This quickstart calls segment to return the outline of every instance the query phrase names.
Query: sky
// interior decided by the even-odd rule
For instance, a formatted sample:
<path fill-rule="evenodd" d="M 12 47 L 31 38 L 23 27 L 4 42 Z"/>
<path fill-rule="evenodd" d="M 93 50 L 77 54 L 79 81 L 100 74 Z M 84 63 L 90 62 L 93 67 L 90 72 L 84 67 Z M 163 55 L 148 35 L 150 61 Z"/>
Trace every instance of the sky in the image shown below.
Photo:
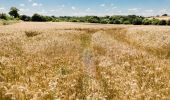
<path fill-rule="evenodd" d="M 11 6 L 12 7 L 16 7 L 20 10 L 19 12 L 20 14 L 33 15 L 34 13 L 38 13 L 44 15 L 48 15 L 53 16 L 51 15 L 60 16 L 76 16 L 95 15 L 99 16 L 112 15 L 131 15 L 133 14 L 145 16 L 150 16 L 161 15 L 165 13 L 170 14 L 170 8 L 169 3 L 170 5 L 170 0 L 0 0 L 0 13 L 8 13 Z"/>

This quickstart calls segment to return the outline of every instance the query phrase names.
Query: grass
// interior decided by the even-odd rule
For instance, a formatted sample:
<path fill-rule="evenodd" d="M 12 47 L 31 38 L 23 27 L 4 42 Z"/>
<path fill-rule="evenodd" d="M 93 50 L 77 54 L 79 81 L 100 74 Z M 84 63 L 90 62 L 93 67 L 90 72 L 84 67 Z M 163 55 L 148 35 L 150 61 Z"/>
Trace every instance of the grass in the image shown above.
<path fill-rule="evenodd" d="M 8 25 L 18 23 L 20 21 L 14 20 L 0 20 L 0 25 Z"/>
<path fill-rule="evenodd" d="M 169 55 L 170 31 L 169 26 L 137 26 L 111 25 L 66 23 L 44 23 L 22 22 L 22 23 L 5 26 L 0 26 L 0 100 L 16 99 L 17 100 L 28 100 L 32 99 L 39 100 L 50 100 L 61 99 L 65 100 L 84 99 L 96 100 L 100 99 L 117 100 L 126 100 L 137 99 L 141 100 L 145 99 L 152 100 L 170 100 L 170 86 L 169 82 L 170 78 L 170 62 Z"/>

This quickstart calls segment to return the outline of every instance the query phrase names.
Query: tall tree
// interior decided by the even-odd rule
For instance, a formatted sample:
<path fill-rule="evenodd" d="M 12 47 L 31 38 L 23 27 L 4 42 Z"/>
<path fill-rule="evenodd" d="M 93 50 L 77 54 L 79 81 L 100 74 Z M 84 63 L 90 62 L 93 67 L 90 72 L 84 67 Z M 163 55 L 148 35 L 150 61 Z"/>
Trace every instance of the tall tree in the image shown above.
<path fill-rule="evenodd" d="M 11 7 L 9 13 L 9 15 L 15 18 L 19 18 L 19 14 L 18 11 L 20 10 L 15 7 Z"/>

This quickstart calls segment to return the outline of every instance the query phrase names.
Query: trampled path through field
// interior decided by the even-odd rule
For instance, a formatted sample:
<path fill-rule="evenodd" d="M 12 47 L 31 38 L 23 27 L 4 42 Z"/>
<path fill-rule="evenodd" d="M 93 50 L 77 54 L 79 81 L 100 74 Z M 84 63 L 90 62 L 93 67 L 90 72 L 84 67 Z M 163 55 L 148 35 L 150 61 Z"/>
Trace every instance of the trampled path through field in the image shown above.
<path fill-rule="evenodd" d="M 94 88 L 93 89 L 100 91 L 101 88 L 104 83 L 102 83 L 102 72 L 98 70 L 99 68 L 97 67 L 103 67 L 107 68 L 114 65 L 115 67 L 118 57 L 117 59 L 115 55 L 114 59 L 109 57 L 109 52 L 107 55 L 107 53 L 103 55 L 98 54 L 95 50 L 97 46 L 106 50 L 102 50 L 108 52 L 113 50 L 115 53 L 115 50 L 120 53 L 117 55 L 126 55 L 128 54 L 129 56 L 136 55 L 142 56 L 143 55 L 150 55 L 151 57 L 154 56 L 157 58 L 155 59 L 159 59 L 160 55 L 154 55 L 155 54 L 151 52 L 146 49 L 143 49 L 142 47 L 135 45 L 134 44 L 130 42 L 126 36 L 127 29 L 125 28 L 114 28 L 112 29 L 104 30 L 100 31 L 97 31 L 89 36 L 87 37 L 89 38 L 87 43 L 89 43 L 88 46 L 89 47 L 84 48 L 83 56 L 85 68 L 88 75 L 92 77 L 93 79 L 90 85 Z M 135 99 L 136 92 L 139 91 L 138 80 L 134 75 L 135 74 L 132 74 L 128 77 L 133 81 L 129 82 L 131 83 L 130 87 L 132 91 L 131 96 L 132 96 L 131 98 Z M 124 62 L 126 63 L 125 66 L 130 67 L 130 66 L 129 62 Z M 98 66 L 96 66 L 96 61 L 98 64 Z M 102 58 L 101 60 L 98 58 Z M 106 86 L 106 88 L 110 88 L 108 87 Z M 120 47 L 121 44 L 121 49 Z M 134 68 L 133 70 L 135 70 Z M 128 60 L 128 57 L 127 58 Z"/>

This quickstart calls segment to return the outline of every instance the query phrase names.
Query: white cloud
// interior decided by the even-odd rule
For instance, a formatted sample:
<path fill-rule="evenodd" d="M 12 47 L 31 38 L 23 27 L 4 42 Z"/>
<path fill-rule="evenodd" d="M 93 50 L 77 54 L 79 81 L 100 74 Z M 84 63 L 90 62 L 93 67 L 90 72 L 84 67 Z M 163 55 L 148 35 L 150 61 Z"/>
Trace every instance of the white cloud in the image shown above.
<path fill-rule="evenodd" d="M 116 11 L 119 13 L 122 13 L 122 11 L 120 10 Z"/>
<path fill-rule="evenodd" d="M 88 8 L 84 11 L 88 12 L 91 11 L 91 10 L 92 9 Z"/>
<path fill-rule="evenodd" d="M 132 8 L 127 10 L 131 11 L 135 11 L 139 9 L 137 8 Z"/>
<path fill-rule="evenodd" d="M 113 2 L 112 4 L 111 2 L 111 6 L 114 6 Z"/>
<path fill-rule="evenodd" d="M 7 13 L 7 11 L 5 7 L 0 7 L 0 13 Z"/>
<path fill-rule="evenodd" d="M 99 6 L 104 7 L 105 7 L 105 4 L 102 4 Z"/>
<path fill-rule="evenodd" d="M 145 10 L 145 12 L 150 13 L 151 13 L 155 10 L 149 9 L 151 10 Z"/>
<path fill-rule="evenodd" d="M 37 3 L 33 3 L 32 6 L 38 6 L 38 4 Z"/>
<path fill-rule="evenodd" d="M 142 8 L 132 8 L 127 10 L 130 12 L 140 12 L 138 11 Z"/>
<path fill-rule="evenodd" d="M 164 8 L 159 11 L 161 14 L 167 13 L 167 9 Z"/>
<path fill-rule="evenodd" d="M 26 5 L 24 4 L 20 4 L 21 7 L 24 7 Z"/>
<path fill-rule="evenodd" d="M 20 8 L 19 11 L 20 14 L 23 15 L 30 15 L 30 9 L 26 8 L 28 9 Z"/>
<path fill-rule="evenodd" d="M 32 2 L 32 0 L 27 0 L 30 2 Z"/>
<path fill-rule="evenodd" d="M 105 11 L 109 11 L 109 9 L 105 9 Z"/>
<path fill-rule="evenodd" d="M 77 9 L 73 6 L 70 8 L 73 10 Z"/>
<path fill-rule="evenodd" d="M 36 6 L 42 6 L 42 4 L 40 3 L 34 3 L 31 5 L 35 7 Z"/>
<path fill-rule="evenodd" d="M 39 4 L 39 6 L 42 6 L 42 4 Z"/>
<path fill-rule="evenodd" d="M 48 11 L 52 12 L 55 12 L 57 10 L 54 9 L 52 9 Z"/>
<path fill-rule="evenodd" d="M 43 14 L 47 14 L 47 11 L 43 9 L 38 13 Z"/>
<path fill-rule="evenodd" d="M 117 7 L 112 7 L 112 9 L 117 9 Z"/>
<path fill-rule="evenodd" d="M 30 9 L 26 9 L 20 8 L 22 9 L 18 9 L 22 12 L 26 12 L 31 10 Z"/>
<path fill-rule="evenodd" d="M 65 6 L 66 5 L 62 5 L 60 6 L 64 8 Z"/>
<path fill-rule="evenodd" d="M 5 10 L 5 8 L 4 7 L 0 7 L 0 10 Z"/>

